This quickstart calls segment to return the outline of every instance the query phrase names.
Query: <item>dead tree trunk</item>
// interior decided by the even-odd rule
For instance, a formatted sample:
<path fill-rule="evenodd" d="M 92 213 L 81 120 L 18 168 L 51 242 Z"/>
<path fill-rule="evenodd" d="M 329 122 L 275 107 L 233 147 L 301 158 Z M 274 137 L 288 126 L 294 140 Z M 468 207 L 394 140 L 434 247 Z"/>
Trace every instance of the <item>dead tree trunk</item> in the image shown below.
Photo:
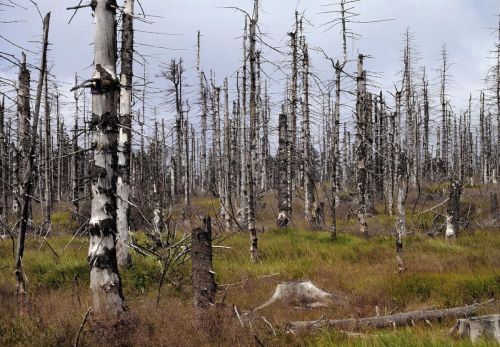
<path fill-rule="evenodd" d="M 52 158 L 51 135 L 50 108 L 48 85 L 48 73 L 46 70 L 45 75 L 45 117 L 44 150 L 44 173 L 45 203 L 44 216 L 47 230 L 50 230 L 51 217 L 52 203 L 52 189 L 51 162 L 52 164 L 51 156 Z"/>
<path fill-rule="evenodd" d="M 248 173 L 248 229 L 250 234 L 251 244 L 250 250 L 252 263 L 258 261 L 258 242 L 256 226 L 256 198 L 255 196 L 256 178 L 257 142 L 257 116 L 256 108 L 257 104 L 256 85 L 256 33 L 258 20 L 259 4 L 259 0 L 255 0 L 254 5 L 253 16 L 250 20 L 250 28 L 249 39 L 250 43 L 249 48 L 250 76 L 250 98 L 249 102 L 250 112 L 250 156 L 247 167 Z"/>
<path fill-rule="evenodd" d="M 499 211 L 498 200 L 497 193 L 495 192 L 490 192 L 490 215 L 491 219 L 495 221 L 499 219 L 500 216 Z"/>
<path fill-rule="evenodd" d="M 278 210 L 277 227 L 287 227 L 289 220 L 288 212 L 289 214 L 288 201 L 289 201 L 288 194 L 288 178 L 287 174 L 288 162 L 288 155 L 287 151 L 289 146 L 288 141 L 288 120 L 284 108 L 279 116 L 279 134 L 278 163 L 278 202 Z"/>
<path fill-rule="evenodd" d="M 117 149 L 118 122 L 117 111 L 118 93 L 120 84 L 116 74 L 116 23 L 115 19 L 116 1 L 98 0 L 93 5 L 94 15 L 96 19 L 94 67 L 92 90 L 92 119 L 90 123 L 90 129 L 92 133 L 93 163 L 92 168 L 92 211 L 89 226 L 90 240 L 88 258 L 90 270 L 90 287 L 92 291 L 93 313 L 100 314 L 116 317 L 125 310 L 116 255 L 116 198 L 117 168 L 118 164 Z"/>
<path fill-rule="evenodd" d="M 8 169 L 7 163 L 8 161 L 7 146 L 7 142 L 5 130 L 4 116 L 5 114 L 5 99 L 2 94 L 2 99 L 0 105 L 0 236 L 7 234 L 7 230 L 8 224 L 7 218 L 8 200 L 7 201 L 8 193 L 7 195 Z"/>
<path fill-rule="evenodd" d="M 358 207 L 358 218 L 360 226 L 361 235 L 368 236 L 366 217 L 366 204 L 367 152 L 365 135 L 366 131 L 365 103 L 366 73 L 363 69 L 363 55 L 360 54 L 358 58 L 357 77 L 357 90 L 356 113 L 356 140 L 357 162 L 357 175 Z"/>
<path fill-rule="evenodd" d="M 50 13 L 48 13 L 43 20 L 43 42 L 39 76 L 35 104 L 35 110 L 32 124 L 30 121 L 29 101 L 29 88 L 30 74 L 26 67 L 26 63 L 24 53 L 20 76 L 21 97 L 17 99 L 22 112 L 19 115 L 24 118 L 24 136 L 22 140 L 21 151 L 23 158 L 23 165 L 21 182 L 19 191 L 19 195 L 21 200 L 21 209 L 20 218 L 18 226 L 18 239 L 15 266 L 15 271 L 17 286 L 17 295 L 25 295 L 26 289 L 22 263 L 24 252 L 25 237 L 28 224 L 31 197 L 33 193 L 33 184 L 34 162 L 36 151 L 36 141 L 44 76 L 46 72 L 46 63 L 50 17 Z M 31 124 L 31 131 L 28 130 Z"/>
<path fill-rule="evenodd" d="M 400 272 L 404 271 L 403 252 L 403 237 L 406 236 L 406 225 L 405 204 L 407 191 L 408 181 L 407 165 L 406 156 L 405 152 L 401 151 L 399 154 L 399 158 L 397 172 L 397 183 L 398 187 L 397 204 L 396 234 L 396 256 L 398 269 Z"/>
<path fill-rule="evenodd" d="M 130 198 L 130 168 L 132 125 L 132 102 L 133 54 L 133 30 L 134 0 L 125 0 L 123 14 L 121 56 L 120 93 L 120 100 L 118 138 L 117 146 L 118 154 L 117 201 L 117 213 L 116 217 L 117 231 L 117 262 L 120 267 L 129 264 L 131 260 L 128 251 L 128 242 L 130 208 L 129 202 Z"/>
<path fill-rule="evenodd" d="M 303 156 L 302 158 L 304 170 L 304 191 L 305 199 L 304 204 L 306 221 L 310 223 L 314 223 L 313 218 L 314 213 L 313 208 L 315 204 L 315 198 L 313 174 L 311 166 L 311 148 L 309 102 L 309 58 L 307 45 L 304 38 L 302 50 L 303 52 L 302 58 L 303 89 L 302 110 L 302 136 Z"/>
<path fill-rule="evenodd" d="M 354 319 L 356 318 L 334 320 L 306 321 L 290 322 L 289 327 L 290 331 L 309 330 L 314 330 L 326 327 L 334 329 L 355 330 L 366 328 L 382 328 L 398 326 L 408 326 L 418 322 L 433 320 L 441 320 L 449 318 L 460 317 L 464 316 L 467 317 L 474 315 L 482 308 L 491 303 L 491 301 L 483 303 L 470 305 L 463 307 L 457 307 L 448 309 L 424 311 L 415 311 L 400 313 L 384 316 L 373 317 Z"/>
<path fill-rule="evenodd" d="M 75 106 L 75 116 L 73 132 L 72 147 L 71 163 L 72 177 L 72 196 L 73 214 L 73 218 L 78 219 L 79 213 L 79 186 L 78 153 L 78 146 L 79 106 L 79 90 L 75 90 L 74 94 Z M 78 79 L 75 73 L 75 86 L 79 85 L 78 84 Z"/>
<path fill-rule="evenodd" d="M 461 183 L 458 181 L 451 182 L 450 191 L 447 210 L 446 223 L 446 239 L 455 239 L 457 236 L 459 228 L 459 213 L 461 190 Z"/>
<path fill-rule="evenodd" d="M 204 327 L 207 323 L 207 314 L 210 307 L 215 305 L 216 285 L 212 262 L 212 243 L 211 220 L 209 216 L 203 219 L 204 226 L 196 228 L 192 230 L 191 256 L 192 262 L 193 304 L 195 308 L 195 319 L 198 325 Z"/>

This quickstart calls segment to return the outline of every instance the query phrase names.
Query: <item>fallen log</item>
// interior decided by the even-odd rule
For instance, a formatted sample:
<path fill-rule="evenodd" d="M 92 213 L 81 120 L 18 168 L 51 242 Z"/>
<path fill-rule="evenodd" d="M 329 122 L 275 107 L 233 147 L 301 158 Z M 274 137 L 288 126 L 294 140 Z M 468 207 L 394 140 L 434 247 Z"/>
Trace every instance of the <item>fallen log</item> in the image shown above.
<path fill-rule="evenodd" d="M 383 316 L 362 318 L 355 318 L 335 320 L 301 321 L 290 322 L 285 328 L 289 332 L 294 332 L 308 330 L 315 330 L 324 327 L 334 329 L 351 330 L 356 330 L 366 328 L 381 328 L 413 325 L 417 322 L 421 321 L 440 320 L 449 318 L 468 317 L 475 315 L 481 308 L 494 303 L 494 299 L 481 303 L 477 303 L 469 306 L 452 308 L 439 310 L 419 311 L 414 311 Z"/>

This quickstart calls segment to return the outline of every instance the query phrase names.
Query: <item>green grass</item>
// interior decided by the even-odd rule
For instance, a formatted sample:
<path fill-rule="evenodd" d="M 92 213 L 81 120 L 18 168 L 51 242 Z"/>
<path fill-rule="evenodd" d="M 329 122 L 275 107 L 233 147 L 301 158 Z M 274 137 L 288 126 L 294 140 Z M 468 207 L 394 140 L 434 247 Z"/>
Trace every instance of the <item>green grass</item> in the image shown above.
<path fill-rule="evenodd" d="M 498 232 L 480 231 L 463 231 L 454 243 L 412 234 L 404 239 L 404 258 L 407 271 L 401 274 L 396 272 L 394 236 L 388 235 L 373 236 L 368 239 L 341 232 L 335 240 L 328 233 L 290 228 L 259 233 L 259 246 L 260 260 L 256 265 L 249 262 L 249 237 L 247 233 L 239 233 L 222 243 L 229 248 L 214 248 L 214 267 L 218 284 L 243 282 L 227 292 L 226 301 L 245 311 L 256 307 L 269 298 L 278 282 L 309 279 L 323 289 L 343 293 L 349 300 L 348 307 L 332 307 L 319 311 L 277 307 L 266 308 L 263 314 L 278 328 L 292 320 L 317 319 L 325 313 L 331 318 L 374 315 L 374 306 L 387 311 L 397 308 L 398 312 L 416 309 L 453 307 L 500 297 L 500 261 L 498 254 L 500 239 Z M 14 305 L 8 305 L 0 318 L 0 345 L 32 345 L 36 339 L 42 345 L 66 344 L 65 331 L 75 332 L 89 299 L 87 253 L 88 241 L 86 237 L 72 239 L 67 235 L 57 235 L 47 238 L 57 255 L 39 238 L 28 237 L 24 263 L 30 294 L 38 305 L 51 312 L 58 306 L 75 305 L 75 289 L 85 302 L 72 314 L 49 319 L 33 314 L 28 317 L 12 318 L 17 316 Z M 189 319 L 190 295 L 189 285 L 180 291 L 166 284 L 161 296 L 165 306 L 158 308 L 154 305 L 158 283 L 161 275 L 161 265 L 156 259 L 133 254 L 133 265 L 121 272 L 125 295 L 132 312 L 137 312 L 140 321 L 147 321 L 152 325 L 149 329 L 161 331 L 161 323 L 150 322 L 147 315 L 163 310 L 180 315 L 177 320 Z M 451 344 L 446 332 L 453 322 L 445 322 L 434 329 L 423 326 L 395 331 L 373 331 L 362 337 L 349 337 L 339 332 L 324 331 L 312 336 L 290 336 L 279 333 L 277 338 L 266 334 L 266 324 L 257 330 L 268 345 L 328 346 L 446 346 Z M 1 240 L 0 245 L 0 299 L 9 301 L 15 288 L 11 240 Z M 372 219 L 372 225 L 390 225 L 393 217 L 377 216 Z M 133 235 L 141 244 L 146 240 L 143 233 L 138 232 Z M 455 340 L 452 345 L 470 346 L 469 341 Z M 189 274 L 189 264 L 178 270 Z M 485 340 L 474 346 L 491 346 Z M 257 279 L 270 274 L 279 274 L 267 279 Z M 143 305 L 152 305 L 149 310 L 142 310 Z M 66 221 L 63 214 L 60 221 Z"/>

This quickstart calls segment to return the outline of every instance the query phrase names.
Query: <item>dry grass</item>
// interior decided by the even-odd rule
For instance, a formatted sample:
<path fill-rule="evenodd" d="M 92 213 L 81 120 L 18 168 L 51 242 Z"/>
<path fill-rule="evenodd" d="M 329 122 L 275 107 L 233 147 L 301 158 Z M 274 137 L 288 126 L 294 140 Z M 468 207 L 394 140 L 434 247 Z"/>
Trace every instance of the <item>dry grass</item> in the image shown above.
<path fill-rule="evenodd" d="M 260 263 L 249 263 L 249 239 L 246 233 L 237 234 L 223 243 L 227 248 L 216 248 L 214 258 L 217 281 L 220 285 L 234 283 L 225 294 L 226 307 L 222 308 L 218 321 L 209 335 L 193 326 L 190 289 L 189 285 L 179 288 L 166 284 L 162 291 L 160 303 L 156 306 L 156 296 L 161 266 L 155 259 L 133 255 L 134 266 L 121 272 L 129 311 L 120 324 L 98 322 L 91 317 L 83 332 L 81 346 L 91 346 L 96 344 L 143 346 L 256 346 L 256 337 L 267 346 L 422 346 L 471 345 L 466 341 L 450 341 L 446 334 L 452 322 L 435 323 L 433 327 L 420 326 L 389 331 L 368 332 L 360 337 L 351 337 L 339 332 L 321 332 L 315 335 L 287 335 L 283 330 L 288 321 L 305 319 L 358 317 L 375 315 L 376 305 L 381 313 L 427 308 L 441 308 L 468 304 L 500 296 L 500 236 L 498 227 L 482 227 L 482 221 L 488 217 L 484 199 L 486 189 L 466 189 L 463 205 L 475 204 L 474 219 L 455 242 L 449 243 L 439 238 L 430 238 L 420 233 L 418 226 L 424 216 L 416 214 L 437 204 L 446 197 L 433 196 L 432 200 L 420 198 L 417 213 L 411 217 L 412 205 L 417 196 L 410 195 L 408 204 L 409 225 L 415 233 L 405 238 L 405 273 L 397 274 L 393 237 L 389 231 L 394 219 L 380 214 L 368 220 L 373 236 L 366 240 L 356 235 L 356 220 L 345 221 L 348 202 L 342 206 L 340 217 L 341 232 L 334 241 L 327 231 L 310 231 L 300 215 L 302 206 L 297 198 L 295 225 L 289 229 L 274 230 L 276 208 L 273 194 L 264 195 L 259 201 L 258 225 L 260 252 Z M 14 294 L 12 246 L 10 239 L 0 241 L 0 345 L 37 346 L 72 345 L 80 323 L 90 303 L 86 257 L 88 239 L 78 237 L 63 251 L 71 238 L 66 232 L 47 238 L 60 257 L 56 257 L 41 238 L 32 236 L 28 240 L 24 263 L 28 280 L 29 302 L 20 306 Z M 241 313 L 257 307 L 270 297 L 277 283 L 310 278 L 318 287 L 346 295 L 348 303 L 320 309 L 298 309 L 281 304 L 271 305 L 260 312 L 274 327 L 276 336 L 264 319 L 257 318 L 251 328 L 242 328 L 232 314 L 234 304 Z M 202 211 L 218 204 L 212 199 L 204 198 L 194 200 L 195 210 Z M 67 214 L 59 211 L 56 227 L 71 225 Z M 221 285 L 218 300 L 226 287 Z M 259 277 L 275 273 L 279 275 L 263 278 Z M 489 342 L 483 341 L 478 346 L 488 346 Z"/>

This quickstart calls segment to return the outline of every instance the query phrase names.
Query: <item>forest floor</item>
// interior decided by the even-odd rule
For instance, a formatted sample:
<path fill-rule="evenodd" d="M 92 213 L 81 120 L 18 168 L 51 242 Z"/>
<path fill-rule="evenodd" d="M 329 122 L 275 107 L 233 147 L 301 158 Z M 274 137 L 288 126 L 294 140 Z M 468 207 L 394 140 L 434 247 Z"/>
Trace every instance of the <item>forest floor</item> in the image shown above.
<path fill-rule="evenodd" d="M 247 233 L 237 233 L 221 242 L 214 250 L 214 268 L 219 289 L 216 300 L 225 302 L 219 323 L 209 334 L 194 327 L 188 262 L 175 270 L 186 275 L 184 284 L 173 284 L 180 275 L 165 281 L 157 303 L 162 264 L 156 259 L 132 252 L 133 265 L 121 271 L 124 295 L 129 309 L 119 326 L 94 321 L 91 315 L 82 332 L 79 345 L 188 346 L 253 346 L 261 344 L 268 346 L 471 346 L 472 342 L 447 336 L 455 320 L 378 330 L 368 330 L 356 335 L 335 331 L 322 330 L 312 334 L 291 334 L 286 332 L 286 324 L 292 321 L 376 316 L 394 312 L 455 307 L 500 298 L 500 227 L 488 220 L 487 187 L 465 189 L 462 201 L 463 228 L 455 241 L 447 242 L 439 234 L 444 205 L 425 212 L 446 199 L 445 187 L 426 187 L 414 209 L 415 196 L 410 196 L 407 205 L 409 234 L 404 240 L 404 259 L 406 271 L 398 274 L 395 257 L 394 218 L 383 215 L 383 207 L 377 206 L 379 213 L 367 220 L 372 235 L 368 239 L 358 235 L 356 218 L 347 216 L 349 202 L 343 202 L 338 236 L 333 240 L 327 230 L 310 230 L 298 222 L 289 229 L 274 229 L 273 195 L 265 196 L 259 202 L 259 262 L 253 265 L 249 260 L 249 238 Z M 61 205 L 53 216 L 53 233 L 48 237 L 30 235 L 27 241 L 24 262 L 28 288 L 28 302 L 20 303 L 14 294 L 15 288 L 13 244 L 10 239 L 0 240 L 0 346 L 72 346 L 90 304 L 89 275 L 87 261 L 88 237 L 72 237 L 78 228 Z M 280 281 L 310 280 L 320 288 L 340 295 L 346 299 L 323 308 L 308 309 L 282 303 L 276 303 L 261 310 L 251 325 L 243 328 L 233 314 L 233 304 L 241 314 L 257 307 L 269 299 Z M 217 204 L 215 199 L 199 198 L 193 200 L 193 208 L 205 213 Z M 133 234 L 139 244 L 147 239 L 141 230 Z M 494 342 L 483 340 L 473 346 L 497 346 Z M 497 304 L 486 309 L 484 313 L 500 312 Z M 422 231 L 434 229 L 438 234 L 432 237 Z M 299 203 L 295 209 L 297 222 L 301 211 Z"/>

